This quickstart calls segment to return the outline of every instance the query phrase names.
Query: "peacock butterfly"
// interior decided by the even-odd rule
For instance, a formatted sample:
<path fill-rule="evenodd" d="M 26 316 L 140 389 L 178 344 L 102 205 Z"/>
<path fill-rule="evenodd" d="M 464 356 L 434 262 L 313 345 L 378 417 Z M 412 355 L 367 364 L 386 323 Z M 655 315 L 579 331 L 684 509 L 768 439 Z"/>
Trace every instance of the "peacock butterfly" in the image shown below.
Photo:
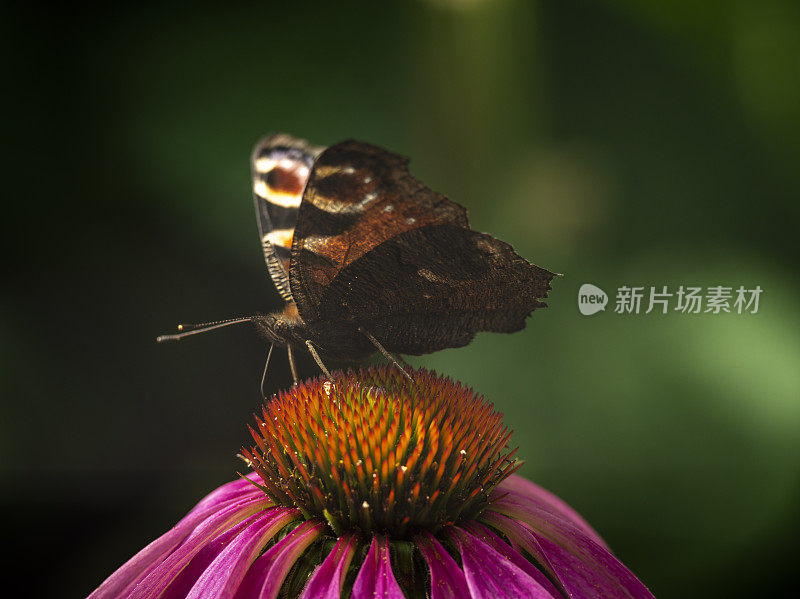
<path fill-rule="evenodd" d="M 391 353 L 419 355 L 468 344 L 480 331 L 511 333 L 522 329 L 533 310 L 544 307 L 554 273 L 523 260 L 509 244 L 469 228 L 466 209 L 417 181 L 408 171 L 408 159 L 366 142 L 347 140 L 324 149 L 287 135 L 275 134 L 262 139 L 255 147 L 251 162 L 255 208 L 265 259 L 272 280 L 287 305 L 279 312 L 198 325 L 181 325 L 179 334 L 161 336 L 159 340 L 171 340 L 235 323 L 250 322 L 274 345 L 287 346 L 293 375 L 297 379 L 292 350 L 305 345 L 326 373 L 322 357 L 355 362 L 378 350 L 394 361 Z"/>

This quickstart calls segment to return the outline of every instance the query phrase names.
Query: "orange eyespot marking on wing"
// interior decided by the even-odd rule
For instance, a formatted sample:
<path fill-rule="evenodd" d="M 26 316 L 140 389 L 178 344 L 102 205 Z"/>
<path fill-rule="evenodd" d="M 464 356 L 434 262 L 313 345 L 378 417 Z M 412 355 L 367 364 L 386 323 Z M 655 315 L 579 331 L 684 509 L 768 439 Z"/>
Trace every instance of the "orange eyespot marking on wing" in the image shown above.
<path fill-rule="evenodd" d="M 309 170 L 306 165 L 287 161 L 282 161 L 278 165 L 266 174 L 266 182 L 272 191 L 279 193 L 298 195 L 302 194 L 304 188 L 309 175 Z"/>

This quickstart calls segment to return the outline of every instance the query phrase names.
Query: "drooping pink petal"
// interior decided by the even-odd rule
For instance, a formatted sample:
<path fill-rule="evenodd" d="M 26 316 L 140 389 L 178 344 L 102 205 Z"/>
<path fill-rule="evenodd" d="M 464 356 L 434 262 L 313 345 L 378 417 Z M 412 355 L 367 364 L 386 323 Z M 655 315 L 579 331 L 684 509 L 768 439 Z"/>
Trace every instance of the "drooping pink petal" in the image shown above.
<path fill-rule="evenodd" d="M 538 517 L 543 511 L 562 517 L 584 532 L 597 543 L 608 548 L 605 542 L 600 536 L 586 521 L 582 516 L 564 501 L 552 493 L 530 481 L 518 475 L 511 475 L 499 484 L 493 492 L 493 498 L 501 498 L 520 504 L 520 509 L 528 509 Z"/>
<path fill-rule="evenodd" d="M 169 584 L 165 593 L 158 595 L 158 599 L 184 599 L 206 570 L 210 568 L 223 551 L 231 545 L 232 541 L 242 533 L 245 537 L 252 536 L 254 528 L 263 517 L 265 513 L 272 515 L 274 520 L 270 526 L 270 531 L 264 535 L 269 535 L 268 540 L 278 531 L 300 515 L 297 511 L 287 508 L 277 508 L 268 512 L 260 512 L 255 514 L 207 542 L 203 547 Z M 247 559 L 245 555 L 242 559 Z"/>
<path fill-rule="evenodd" d="M 210 505 L 218 505 L 234 498 L 243 498 L 250 496 L 263 495 L 263 491 L 253 484 L 253 482 L 260 483 L 260 479 L 257 473 L 253 472 L 237 479 L 222 485 L 201 499 L 198 503 L 189 513 L 190 515 L 194 510 L 203 509 Z"/>
<path fill-rule="evenodd" d="M 496 534 L 486 527 L 476 522 L 459 523 L 459 528 L 463 528 L 482 541 L 491 547 L 506 559 L 524 571 L 530 576 L 553 597 L 562 597 L 561 593 L 545 575 L 533 564 Z"/>
<path fill-rule="evenodd" d="M 388 539 L 382 535 L 375 535 L 373 539 L 370 548 L 353 586 L 351 593 L 351 599 L 404 599 L 404 595 L 392 572 Z"/>
<path fill-rule="evenodd" d="M 286 576 L 291 568 L 299 557 L 311 543 L 316 540 L 325 529 L 327 525 L 321 522 L 306 521 L 271 548 L 253 563 L 235 596 L 236 599 L 274 599 L 277 595 Z"/>
<path fill-rule="evenodd" d="M 301 599 L 339 599 L 347 571 L 358 543 L 358 537 L 353 533 L 347 533 L 339 538 L 334 548 L 321 565 L 316 568 L 305 587 Z"/>
<path fill-rule="evenodd" d="M 107 599 L 116 598 L 127 595 L 133 587 L 139 583 L 161 564 L 165 557 L 170 555 L 195 529 L 210 520 L 214 520 L 220 511 L 240 503 L 238 498 L 230 498 L 219 503 L 212 501 L 196 507 L 176 524 L 172 529 L 149 544 L 130 559 L 105 580 L 89 597 L 89 599 Z M 261 505 L 271 505 L 271 501 L 265 501 Z"/>
<path fill-rule="evenodd" d="M 565 536 L 562 531 L 558 534 L 553 534 L 553 530 L 535 530 L 530 525 L 492 510 L 484 511 L 480 519 L 499 530 L 531 554 L 554 577 L 570 598 L 583 599 L 598 597 L 621 599 L 655 599 L 648 589 L 611 553 L 576 527 Z"/>
<path fill-rule="evenodd" d="M 535 501 L 513 492 L 491 503 L 491 510 L 505 515 L 526 524 L 534 531 L 546 537 L 568 551 L 573 552 L 586 541 L 592 541 L 592 546 L 598 545 L 610 555 L 610 551 L 605 543 L 598 543 L 596 534 L 587 534 L 586 530 L 560 514 L 545 508 Z"/>
<path fill-rule="evenodd" d="M 466 599 L 472 596 L 463 572 L 441 544 L 429 532 L 423 532 L 414 538 L 429 567 L 431 576 L 431 599 Z"/>
<path fill-rule="evenodd" d="M 532 599 L 552 599 L 559 595 L 553 595 L 523 570 L 505 558 L 494 549 L 463 529 L 451 527 L 446 531 L 458 548 L 461 555 L 463 571 L 472 596 L 476 599 L 517 599 L 521 597 Z"/>
<path fill-rule="evenodd" d="M 571 521 L 557 513 L 543 508 L 535 503 L 515 494 L 510 494 L 495 500 L 490 505 L 491 510 L 527 524 L 534 530 L 546 535 L 560 539 L 568 545 L 572 538 L 589 539 L 598 544 L 594 537 L 587 534 L 585 530 L 577 526 Z M 608 549 L 603 543 L 601 546 Z"/>
<path fill-rule="evenodd" d="M 135 586 L 131 586 L 125 595 L 133 599 L 145 599 L 158 597 L 207 543 L 224 532 L 252 515 L 270 508 L 274 504 L 263 495 L 241 499 L 232 499 L 227 503 L 209 506 L 210 517 L 198 524 L 195 528 L 175 550 L 163 557 L 147 575 L 139 579 Z"/>
<path fill-rule="evenodd" d="M 263 511 L 251 516 L 207 542 L 202 548 L 169 584 L 165 592 L 159 595 L 159 599 L 184 599 L 189 591 L 201 575 L 217 557 L 231 542 L 236 537 L 245 529 L 249 527 L 257 520 L 263 516 Z"/>
<path fill-rule="evenodd" d="M 279 508 L 263 514 L 231 541 L 204 571 L 186 595 L 186 599 L 229 599 L 234 596 L 250 566 L 268 542 L 295 517 L 294 510 L 287 508 Z"/>

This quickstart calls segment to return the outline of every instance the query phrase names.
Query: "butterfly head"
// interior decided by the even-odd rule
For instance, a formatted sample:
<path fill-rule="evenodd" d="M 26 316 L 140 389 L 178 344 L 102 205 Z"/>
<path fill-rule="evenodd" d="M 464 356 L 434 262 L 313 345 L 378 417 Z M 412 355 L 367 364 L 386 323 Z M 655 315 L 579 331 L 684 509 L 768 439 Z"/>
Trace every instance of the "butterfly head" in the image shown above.
<path fill-rule="evenodd" d="M 290 302 L 286 304 L 283 310 L 264 315 L 253 316 L 253 322 L 259 332 L 271 343 L 281 346 L 287 346 L 291 345 L 302 346 L 308 337 L 305 331 L 305 325 L 298 312 L 296 305 Z"/>

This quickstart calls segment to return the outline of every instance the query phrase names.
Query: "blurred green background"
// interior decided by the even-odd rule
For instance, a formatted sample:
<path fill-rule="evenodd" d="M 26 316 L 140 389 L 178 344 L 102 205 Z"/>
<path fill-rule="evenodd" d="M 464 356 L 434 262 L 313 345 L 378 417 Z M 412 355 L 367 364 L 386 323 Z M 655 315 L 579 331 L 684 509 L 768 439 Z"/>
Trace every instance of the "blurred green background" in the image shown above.
<path fill-rule="evenodd" d="M 534 314 L 526 330 L 513 336 L 481 334 L 470 346 L 413 360 L 471 384 L 504 411 L 525 464 L 521 473 L 560 495 L 585 515 L 658 597 L 789 597 L 797 583 L 800 482 L 800 326 L 797 237 L 800 204 L 800 5 L 787 0 L 704 2 L 438 0 L 433 2 L 251 4 L 231 8 L 157 4 L 81 10 L 74 6 L 17 5 L 3 8 L 7 173 L 4 183 L 6 270 L 0 306 L 3 396 L 0 405 L 0 479 L 8 545 L 17 548 L 16 576 L 28 596 L 85 596 L 114 568 L 177 520 L 202 494 L 235 476 L 237 449 L 249 440 L 244 426 L 259 403 L 258 383 L 267 347 L 251 329 L 231 330 L 159 347 L 153 339 L 179 322 L 203 321 L 273 309 L 281 304 L 263 265 L 251 202 L 248 159 L 252 144 L 265 132 L 285 131 L 322 145 L 357 137 L 412 157 L 412 173 L 470 209 L 472 225 L 512 243 L 521 255 L 566 276 L 555 281 L 548 309 Z M 764 290 L 758 315 L 579 315 L 576 290 L 589 281 L 613 295 L 619 285 L 760 285 Z M 273 390 L 290 382 L 285 355 L 277 353 L 269 376 Z M 305 375 L 317 374 L 312 361 L 301 361 Z"/>

